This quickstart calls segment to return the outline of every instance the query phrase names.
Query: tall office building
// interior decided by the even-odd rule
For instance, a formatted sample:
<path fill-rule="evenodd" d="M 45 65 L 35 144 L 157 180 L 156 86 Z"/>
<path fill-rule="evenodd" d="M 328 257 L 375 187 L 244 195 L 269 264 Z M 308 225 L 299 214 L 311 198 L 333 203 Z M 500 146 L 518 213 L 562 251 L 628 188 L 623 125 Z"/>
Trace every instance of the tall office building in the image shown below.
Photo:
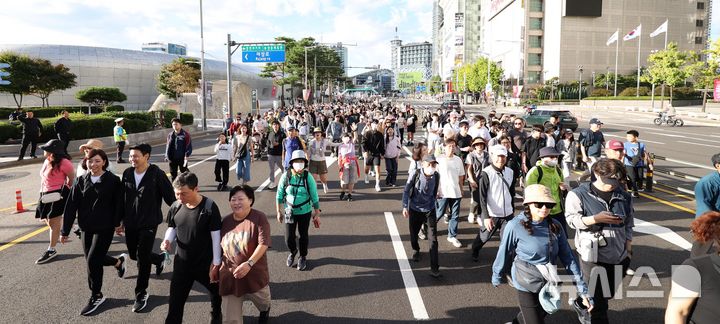
<path fill-rule="evenodd" d="M 429 80 L 432 75 L 432 44 L 428 42 L 416 43 L 410 43 L 403 45 L 401 40 L 397 37 L 391 41 L 391 69 L 394 75 L 393 85 L 393 89 L 408 89 L 415 83 Z"/>
<path fill-rule="evenodd" d="M 479 51 L 482 38 L 481 0 L 435 0 L 433 4 L 433 61 L 432 66 L 434 75 L 440 75 L 443 80 L 449 80 L 454 70 L 461 65 L 474 62 L 480 55 Z"/>
<path fill-rule="evenodd" d="M 173 43 L 155 42 L 148 43 L 142 43 L 142 51 L 151 52 L 159 52 L 169 54 L 180 55 L 184 56 L 187 55 L 187 50 L 186 45 L 182 45 Z"/>
<path fill-rule="evenodd" d="M 330 46 L 338 55 L 340 57 L 341 63 L 342 68 L 344 72 L 344 75 L 347 76 L 348 74 L 348 48 L 345 46 L 340 42 L 339 42 L 334 45 Z"/>
<path fill-rule="evenodd" d="M 515 83 L 519 77 L 522 84 L 537 84 L 558 76 L 561 82 L 576 80 L 582 76 L 583 81 L 591 82 L 594 75 L 615 70 L 616 44 L 606 45 L 612 34 L 619 30 L 618 73 L 629 74 L 637 71 L 638 45 L 641 38 L 640 55 L 640 66 L 646 68 L 648 55 L 653 51 L 665 48 L 665 34 L 650 39 L 649 35 L 667 20 L 667 41 L 678 43 L 680 50 L 701 50 L 707 47 L 709 34 L 710 0 L 494 0 L 483 0 L 482 20 L 484 40 L 482 44 L 484 51 L 489 52 L 491 59 L 500 63 L 505 71 L 505 78 Z M 640 37 L 623 42 L 623 36 L 642 25 Z"/>

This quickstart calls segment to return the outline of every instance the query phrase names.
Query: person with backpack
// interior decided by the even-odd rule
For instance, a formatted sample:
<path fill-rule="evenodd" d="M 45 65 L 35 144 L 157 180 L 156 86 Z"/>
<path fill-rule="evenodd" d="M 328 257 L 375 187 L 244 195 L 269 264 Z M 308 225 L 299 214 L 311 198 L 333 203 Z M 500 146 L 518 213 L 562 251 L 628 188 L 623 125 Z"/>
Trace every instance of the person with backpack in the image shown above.
<path fill-rule="evenodd" d="M 419 262 L 421 258 L 420 249 L 418 241 L 421 228 L 425 225 L 428 229 L 427 233 L 430 243 L 429 254 L 430 252 L 431 275 L 436 278 L 440 276 L 438 257 L 437 222 L 435 209 L 436 205 L 435 202 L 439 188 L 440 176 L 436 170 L 438 162 L 433 155 L 427 155 L 422 162 L 422 169 L 414 172 L 407 182 L 404 188 L 402 200 L 403 210 L 403 217 L 409 219 L 410 240 L 413 250 L 412 261 Z"/>
<path fill-rule="evenodd" d="M 624 144 L 624 149 L 625 153 L 624 158 L 624 164 L 629 177 L 629 186 L 632 191 L 632 196 L 636 198 L 639 197 L 639 189 L 642 185 L 644 169 L 646 165 L 645 161 L 649 161 L 649 156 L 646 150 L 645 143 L 639 142 L 639 132 L 635 130 L 631 130 L 626 133 L 627 140 Z M 647 165 L 648 168 L 653 169 L 652 165 Z"/>
<path fill-rule="evenodd" d="M 481 137 L 476 137 L 472 142 L 471 148 L 474 149 L 467 156 L 465 160 L 465 164 L 467 167 L 467 172 L 470 189 L 470 211 L 468 217 L 468 222 L 472 224 L 476 222 L 476 218 L 480 213 L 478 184 L 482 174 L 482 170 L 486 167 L 490 165 L 490 158 L 489 154 L 486 150 L 486 145 L 485 140 Z"/>
<path fill-rule="evenodd" d="M 540 159 L 533 168 L 528 171 L 525 181 L 526 185 L 539 184 L 549 188 L 555 203 L 551 210 L 549 215 L 551 219 L 555 220 L 560 223 L 565 234 L 567 234 L 567 225 L 563 209 L 563 203 L 564 197 L 567 193 L 569 188 L 564 182 L 562 172 L 559 166 L 559 160 L 560 153 L 552 147 L 545 147 L 540 150 Z"/>
<path fill-rule="evenodd" d="M 290 167 L 281 177 L 276 196 L 276 208 L 277 222 L 285 224 L 285 236 L 287 248 L 290 252 L 286 261 L 286 265 L 291 268 L 294 264 L 296 255 L 300 254 L 297 264 L 297 269 L 303 271 L 307 269 L 307 260 L 309 236 L 309 226 L 312 219 L 315 227 L 319 227 L 320 217 L 320 205 L 315 180 L 306 169 L 308 165 L 308 160 L 303 150 L 295 150 L 289 160 Z M 296 240 L 296 230 L 300 235 Z"/>
<path fill-rule="evenodd" d="M 200 194 L 197 176 L 191 172 L 183 172 L 172 183 L 177 200 L 170 207 L 167 214 L 168 227 L 160 249 L 170 254 L 173 242 L 177 240 L 177 249 L 174 259 L 173 271 L 170 287 L 168 313 L 165 324 L 177 324 L 183 322 L 184 307 L 194 283 L 198 282 L 207 289 L 211 300 L 211 324 L 222 323 L 221 299 L 218 286 L 221 257 L 221 232 L 222 222 L 219 208 L 211 199 Z"/>
<path fill-rule="evenodd" d="M 240 186 L 250 181 L 251 177 L 250 173 L 252 156 L 254 156 L 254 138 L 249 134 L 247 125 L 241 125 L 232 140 L 233 154 L 236 160 L 236 175 Z"/>
<path fill-rule="evenodd" d="M 124 170 L 121 180 L 124 190 L 122 194 L 123 202 L 123 219 L 122 224 L 125 235 L 125 241 L 130 259 L 137 261 L 138 272 L 135 289 L 135 301 L 132 308 L 132 312 L 140 312 L 146 307 L 148 298 L 147 288 L 152 265 L 156 267 L 155 274 L 159 276 L 164 269 L 165 255 L 153 253 L 158 225 L 163 222 L 162 211 L 163 201 L 169 206 L 176 200 L 171 183 L 163 170 L 156 165 L 149 163 L 152 147 L 148 144 L 143 143 L 129 148 L 129 161 L 132 166 Z"/>
<path fill-rule="evenodd" d="M 600 158 L 605 142 L 603 134 L 601 130 L 603 123 L 597 118 L 593 118 L 589 120 L 590 128 L 581 130 L 578 139 L 582 161 L 587 164 L 587 171 L 580 177 L 579 181 L 585 181 L 592 173 L 592 165 Z"/>

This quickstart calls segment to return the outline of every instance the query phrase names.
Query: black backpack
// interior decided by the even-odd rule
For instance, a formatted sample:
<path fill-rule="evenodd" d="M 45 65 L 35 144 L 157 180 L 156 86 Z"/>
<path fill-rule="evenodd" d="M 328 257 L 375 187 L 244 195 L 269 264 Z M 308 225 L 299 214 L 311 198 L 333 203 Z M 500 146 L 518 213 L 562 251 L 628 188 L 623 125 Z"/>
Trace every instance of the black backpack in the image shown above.
<path fill-rule="evenodd" d="M 413 186 L 409 194 L 409 200 L 410 198 L 411 200 L 414 195 L 416 189 L 418 188 L 419 184 L 419 176 L 422 172 L 422 169 L 417 169 L 413 176 L 412 180 Z M 436 196 L 439 188 L 439 173 L 436 171 L 433 175 L 436 179 L 433 194 L 433 196 Z"/>
<path fill-rule="evenodd" d="M 309 173 L 307 170 L 304 170 L 302 180 L 303 178 L 303 184 L 306 189 L 308 196 L 310 191 L 309 188 L 308 181 Z M 290 184 L 289 179 L 290 181 L 290 176 L 287 171 L 286 171 L 284 183 L 284 188 L 286 188 L 289 186 L 298 186 L 300 185 Z M 293 208 L 298 208 L 310 202 L 310 198 L 307 199 L 307 200 L 299 204 L 295 204 L 295 201 L 291 204 Z"/>

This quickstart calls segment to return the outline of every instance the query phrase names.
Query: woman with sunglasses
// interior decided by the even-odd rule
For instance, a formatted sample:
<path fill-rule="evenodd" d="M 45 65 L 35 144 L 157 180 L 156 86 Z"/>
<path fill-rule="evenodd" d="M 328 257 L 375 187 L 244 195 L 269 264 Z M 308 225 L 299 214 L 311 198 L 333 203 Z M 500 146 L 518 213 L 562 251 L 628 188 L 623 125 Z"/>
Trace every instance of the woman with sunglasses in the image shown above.
<path fill-rule="evenodd" d="M 508 271 L 512 280 L 512 286 L 517 290 L 520 312 L 512 323 L 523 322 L 529 324 L 544 323 L 544 319 L 548 314 L 541 305 L 540 298 L 540 292 L 545 279 L 538 268 L 551 264 L 555 264 L 559 257 L 569 274 L 573 276 L 582 304 L 587 308 L 592 309 L 592 303 L 588 295 L 588 288 L 584 281 L 579 265 L 574 256 L 560 223 L 548 217 L 556 203 L 549 189 L 539 184 L 526 186 L 524 193 L 524 211 L 508 222 L 507 227 L 503 233 L 500 246 L 493 266 L 492 285 L 498 287 Z M 531 274 L 533 278 L 542 278 L 539 284 L 528 280 L 531 276 L 525 274 Z"/>

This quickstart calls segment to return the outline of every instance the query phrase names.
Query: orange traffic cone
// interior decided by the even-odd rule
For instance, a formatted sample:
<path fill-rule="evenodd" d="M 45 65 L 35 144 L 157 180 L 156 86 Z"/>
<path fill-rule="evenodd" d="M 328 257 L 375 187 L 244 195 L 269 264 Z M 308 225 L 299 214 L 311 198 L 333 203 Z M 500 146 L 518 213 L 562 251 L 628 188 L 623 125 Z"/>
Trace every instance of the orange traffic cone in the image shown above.
<path fill-rule="evenodd" d="M 14 213 L 14 214 L 26 212 L 27 210 L 23 207 L 21 190 L 16 190 L 16 211 L 12 213 Z"/>

